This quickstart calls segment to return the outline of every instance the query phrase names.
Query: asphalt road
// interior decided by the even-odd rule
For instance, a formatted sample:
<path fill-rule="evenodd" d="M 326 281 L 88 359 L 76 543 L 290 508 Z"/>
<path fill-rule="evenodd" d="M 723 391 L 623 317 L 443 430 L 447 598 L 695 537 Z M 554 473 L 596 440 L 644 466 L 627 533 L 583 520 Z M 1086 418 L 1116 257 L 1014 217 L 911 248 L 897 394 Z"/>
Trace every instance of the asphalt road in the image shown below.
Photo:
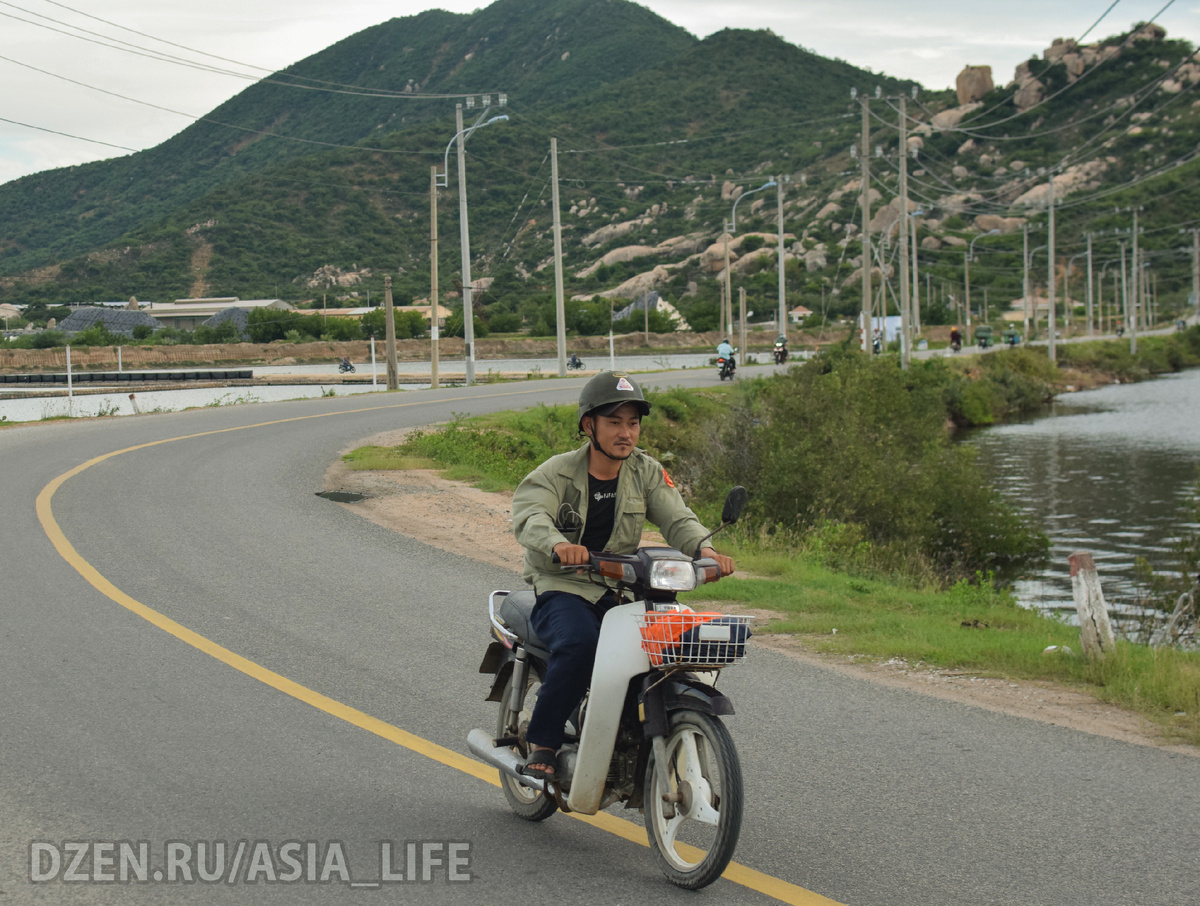
<path fill-rule="evenodd" d="M 575 399 L 579 381 L 553 381 L 259 405 L 18 427 L 0 433 L 0 903 L 488 903 L 568 904 L 838 902 L 848 904 L 1182 904 L 1200 901 L 1194 846 L 1200 835 L 1200 761 L 859 682 L 759 649 L 721 680 L 739 710 L 729 721 L 747 774 L 746 818 L 736 858 L 741 874 L 694 895 L 672 888 L 657 872 L 636 819 L 617 810 L 596 825 L 561 815 L 533 826 L 511 817 L 489 771 L 466 757 L 466 732 L 495 722 L 477 666 L 486 644 L 486 594 L 520 583 L 512 573 L 456 557 L 382 529 L 315 495 L 330 461 L 374 432 L 480 412 Z M 148 881 L 94 880 L 121 874 L 119 842 L 149 852 Z M 408 851 L 432 879 L 371 886 L 385 870 L 408 876 Z M 646 384 L 716 383 L 709 369 L 646 379 Z M 182 882 L 184 857 L 206 847 L 192 883 Z M 269 847 L 276 880 L 261 858 Z"/>

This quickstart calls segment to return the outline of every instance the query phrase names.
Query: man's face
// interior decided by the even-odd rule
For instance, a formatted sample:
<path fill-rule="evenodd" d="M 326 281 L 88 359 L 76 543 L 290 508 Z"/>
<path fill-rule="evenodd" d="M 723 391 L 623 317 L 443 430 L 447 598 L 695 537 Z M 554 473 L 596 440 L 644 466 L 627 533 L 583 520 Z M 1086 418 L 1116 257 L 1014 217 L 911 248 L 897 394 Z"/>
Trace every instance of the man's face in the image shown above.
<path fill-rule="evenodd" d="M 585 417 L 583 424 L 585 431 L 597 447 L 612 459 L 625 460 L 631 455 L 639 440 L 641 416 L 637 407 L 631 403 L 625 403 L 609 416 Z"/>

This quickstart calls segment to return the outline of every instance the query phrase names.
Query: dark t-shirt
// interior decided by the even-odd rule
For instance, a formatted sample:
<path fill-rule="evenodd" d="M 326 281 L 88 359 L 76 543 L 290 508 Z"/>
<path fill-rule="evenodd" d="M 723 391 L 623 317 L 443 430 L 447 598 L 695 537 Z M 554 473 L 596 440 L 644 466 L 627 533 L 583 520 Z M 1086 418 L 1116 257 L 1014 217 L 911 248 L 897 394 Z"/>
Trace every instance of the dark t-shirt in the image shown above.
<path fill-rule="evenodd" d="M 599 551 L 604 549 L 612 534 L 614 523 L 618 479 L 600 480 L 588 473 L 589 489 L 588 514 L 580 544 L 590 551 Z"/>

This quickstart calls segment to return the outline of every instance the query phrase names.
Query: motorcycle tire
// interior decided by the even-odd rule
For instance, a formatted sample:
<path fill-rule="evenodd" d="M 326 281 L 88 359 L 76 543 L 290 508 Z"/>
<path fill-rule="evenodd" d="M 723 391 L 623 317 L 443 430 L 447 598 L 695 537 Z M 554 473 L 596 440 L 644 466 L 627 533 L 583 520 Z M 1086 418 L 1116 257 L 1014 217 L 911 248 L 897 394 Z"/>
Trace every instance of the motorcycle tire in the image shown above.
<path fill-rule="evenodd" d="M 727 729 L 716 717 L 693 711 L 673 712 L 665 741 L 666 765 L 660 765 L 652 754 L 647 767 L 644 786 L 645 820 L 649 843 L 661 870 L 674 885 L 693 890 L 705 887 L 720 877 L 731 859 L 739 837 L 743 810 L 743 780 L 737 753 Z M 701 852 L 697 858 L 692 847 Z"/>
<path fill-rule="evenodd" d="M 557 811 L 557 804 L 553 797 L 521 784 L 501 770 L 500 775 L 502 791 L 512 811 L 520 817 L 531 822 L 543 821 Z M 517 713 L 511 710 L 510 705 L 513 680 L 511 676 L 505 685 L 500 707 L 496 737 L 517 736 L 523 738 L 523 728 L 528 725 L 541 683 L 541 678 L 531 666 L 527 675 L 521 710 Z M 525 751 L 520 747 L 514 747 L 524 757 Z"/>

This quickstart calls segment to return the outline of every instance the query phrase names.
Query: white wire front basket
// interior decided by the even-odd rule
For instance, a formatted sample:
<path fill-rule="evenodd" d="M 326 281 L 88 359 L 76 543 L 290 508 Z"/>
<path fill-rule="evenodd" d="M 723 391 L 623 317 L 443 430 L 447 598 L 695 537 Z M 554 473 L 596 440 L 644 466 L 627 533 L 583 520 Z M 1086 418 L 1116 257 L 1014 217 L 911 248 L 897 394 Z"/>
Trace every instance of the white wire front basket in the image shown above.
<path fill-rule="evenodd" d="M 745 657 L 752 617 L 699 612 L 670 610 L 634 614 L 641 634 L 641 643 L 653 666 L 682 666 L 698 668 L 719 668 L 735 663 Z"/>

